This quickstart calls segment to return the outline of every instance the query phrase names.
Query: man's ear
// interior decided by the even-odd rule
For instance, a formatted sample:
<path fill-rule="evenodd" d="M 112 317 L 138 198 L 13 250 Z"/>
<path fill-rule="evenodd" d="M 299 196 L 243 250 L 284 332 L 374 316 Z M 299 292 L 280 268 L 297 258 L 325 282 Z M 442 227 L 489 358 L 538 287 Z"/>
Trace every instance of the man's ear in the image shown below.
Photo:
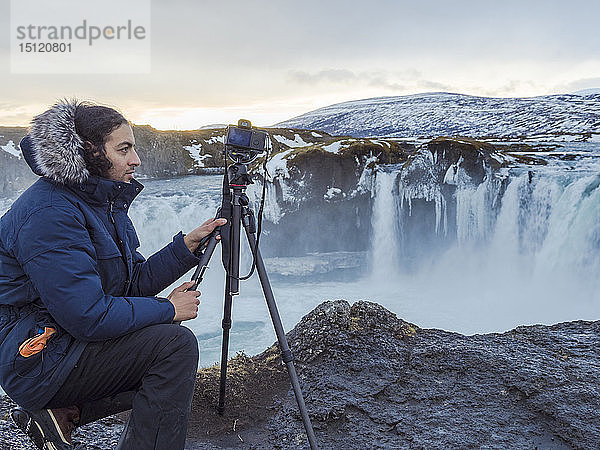
<path fill-rule="evenodd" d="M 89 141 L 84 141 L 83 143 L 84 149 L 92 154 L 92 156 L 96 157 L 100 156 L 100 151 L 94 148 L 96 147 Z"/>

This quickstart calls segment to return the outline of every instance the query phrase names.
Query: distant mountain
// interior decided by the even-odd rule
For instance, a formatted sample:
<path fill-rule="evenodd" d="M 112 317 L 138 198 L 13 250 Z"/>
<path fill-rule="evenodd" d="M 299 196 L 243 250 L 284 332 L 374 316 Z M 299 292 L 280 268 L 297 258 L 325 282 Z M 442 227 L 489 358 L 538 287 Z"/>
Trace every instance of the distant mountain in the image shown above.
<path fill-rule="evenodd" d="M 415 95 L 366 99 L 346 102 L 324 107 L 280 123 L 275 126 L 304 129 L 321 130 L 333 135 L 348 135 L 356 137 L 422 137 L 453 136 L 488 137 L 510 137 L 569 134 L 600 133 L 600 94 L 579 95 L 571 94 L 543 96 L 524 98 L 490 98 L 448 93 L 426 93 Z"/>
<path fill-rule="evenodd" d="M 582 96 L 584 96 L 592 94 L 600 94 L 600 88 L 588 88 L 586 89 L 580 90 L 573 93 L 574 94 Z"/>
<path fill-rule="evenodd" d="M 200 127 L 199 129 L 201 130 L 210 129 L 216 129 L 227 128 L 227 125 L 225 124 L 208 124 L 210 125 L 205 125 Z"/>

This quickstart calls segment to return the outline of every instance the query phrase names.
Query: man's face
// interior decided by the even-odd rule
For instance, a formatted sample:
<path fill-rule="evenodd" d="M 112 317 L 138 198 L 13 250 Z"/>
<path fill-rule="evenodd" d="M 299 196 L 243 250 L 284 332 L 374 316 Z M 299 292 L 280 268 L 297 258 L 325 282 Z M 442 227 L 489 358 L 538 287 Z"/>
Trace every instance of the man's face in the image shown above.
<path fill-rule="evenodd" d="M 110 180 L 129 182 L 133 179 L 133 175 L 135 168 L 141 164 L 141 162 L 135 150 L 135 139 L 131 127 L 127 124 L 122 124 L 108 135 L 105 142 L 105 147 L 106 155 L 112 164 L 106 175 Z"/>

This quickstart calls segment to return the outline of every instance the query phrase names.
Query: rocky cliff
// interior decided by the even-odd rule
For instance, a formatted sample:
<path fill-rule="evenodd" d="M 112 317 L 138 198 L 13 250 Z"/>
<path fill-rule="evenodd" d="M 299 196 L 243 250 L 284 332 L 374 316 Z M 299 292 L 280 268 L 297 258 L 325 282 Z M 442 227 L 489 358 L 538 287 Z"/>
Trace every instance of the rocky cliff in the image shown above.
<path fill-rule="evenodd" d="M 368 302 L 349 303 L 339 300 L 324 303 L 307 315 L 288 335 L 313 425 L 321 448 L 357 449 L 366 448 L 510 448 L 589 449 L 600 446 L 600 322 L 575 321 L 548 326 L 522 326 L 505 333 L 468 336 L 432 329 L 424 329 L 400 319 L 379 305 Z M 231 361 L 225 414 L 221 417 L 215 412 L 218 393 L 218 368 L 203 369 L 199 372 L 186 449 L 238 448 L 242 449 L 273 448 L 288 449 L 307 448 L 304 431 L 286 372 L 274 345 L 255 358 L 239 355 Z M 116 417 L 88 427 L 76 436 L 85 449 L 105 449 L 116 443 L 123 419 Z M 20 434 L 4 417 L 0 422 L 0 441 L 4 448 L 24 449 Z M 4 414 L 10 405 L 5 397 L 0 410 Z"/>
<path fill-rule="evenodd" d="M 368 241 L 366 234 L 370 227 L 369 212 L 364 209 L 370 205 L 371 193 L 368 174 L 373 172 L 378 164 L 402 164 L 415 152 L 415 145 L 401 142 L 337 137 L 329 137 L 326 141 L 288 148 L 274 154 L 267 164 L 267 184 L 268 191 L 266 211 L 266 232 L 269 236 L 269 247 L 286 250 L 276 256 L 301 255 L 310 252 L 360 251 L 365 249 Z M 258 211 L 258 199 L 263 180 L 262 172 L 256 169 L 258 185 L 249 191 Z M 302 230 L 308 226 L 317 231 L 309 236 Z"/>
<path fill-rule="evenodd" d="M 137 149 L 142 163 L 138 171 L 140 177 L 145 178 L 181 176 L 191 174 L 218 173 L 223 164 L 222 149 L 223 129 L 207 129 L 191 131 L 160 131 L 148 126 L 133 126 Z M 0 127 L 0 196 L 8 196 L 27 187 L 37 178 L 31 171 L 24 161 L 18 144 L 27 131 L 27 128 L 11 127 Z"/>
<path fill-rule="evenodd" d="M 136 149 L 143 163 L 137 171 L 141 178 L 163 178 L 196 174 L 221 173 L 223 166 L 223 144 L 224 128 L 186 131 L 161 131 L 148 126 L 134 126 L 133 129 L 136 140 Z M 19 143 L 28 131 L 23 127 L 0 127 L 0 196 L 10 196 L 14 193 L 27 187 L 38 178 L 31 171 L 22 157 Z M 272 152 L 278 152 L 289 147 L 281 142 L 291 143 L 295 139 L 300 139 L 304 144 L 322 142 L 333 139 L 325 133 L 318 134 L 307 131 L 296 132 L 286 129 L 269 129 L 270 133 L 276 137 L 272 142 Z"/>
<path fill-rule="evenodd" d="M 274 255 L 266 249 L 266 256 L 302 255 L 311 252 L 366 251 L 371 243 L 372 204 L 376 191 L 376 177 L 378 172 L 393 171 L 399 173 L 392 186 L 395 196 L 411 205 L 406 211 L 414 217 L 422 216 L 425 222 L 433 222 L 432 228 L 444 226 L 451 232 L 442 233 L 444 239 L 455 239 L 456 227 L 451 223 L 440 224 L 440 211 L 451 221 L 456 215 L 456 190 L 467 185 L 476 187 L 485 180 L 494 180 L 498 191 L 504 190 L 506 177 L 500 170 L 517 165 L 544 164 L 544 160 L 525 155 L 535 149 L 525 144 L 518 147 L 463 138 L 437 138 L 432 140 L 408 142 L 396 139 L 363 139 L 343 137 L 329 137 L 328 141 L 285 148 L 274 154 L 267 163 L 266 230 L 270 247 L 278 249 L 279 253 Z M 264 177 L 257 167 L 257 184 L 249 190 L 256 212 Z M 308 234 L 302 230 L 308 225 L 319 233 Z M 424 221 L 412 220 L 421 227 Z M 411 230 L 405 229 L 406 236 L 410 236 Z M 420 239 L 407 239 L 419 243 Z"/>

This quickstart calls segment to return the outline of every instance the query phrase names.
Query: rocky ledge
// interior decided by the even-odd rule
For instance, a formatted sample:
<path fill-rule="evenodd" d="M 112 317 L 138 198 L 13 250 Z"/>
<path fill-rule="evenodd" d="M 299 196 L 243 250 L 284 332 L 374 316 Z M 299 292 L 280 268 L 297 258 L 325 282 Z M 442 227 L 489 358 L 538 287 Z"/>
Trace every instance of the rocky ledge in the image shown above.
<path fill-rule="evenodd" d="M 548 326 L 522 326 L 505 333 L 467 336 L 435 329 L 423 329 L 402 320 L 379 305 L 368 302 L 358 302 L 351 306 L 343 300 L 324 303 L 307 315 L 288 335 L 316 434 L 322 448 L 516 448 L 581 449 L 600 448 L 600 322 L 575 321 Z M 186 449 L 235 448 L 307 448 L 303 426 L 277 348 L 273 346 L 258 356 L 248 357 L 242 354 L 232 359 L 229 372 L 227 408 L 223 417 L 217 415 L 218 367 L 202 369 L 199 373 Z M 108 448 L 115 443 L 123 421 L 118 416 L 78 432 L 78 440 L 90 442 L 80 447 L 89 449 Z M 0 421 L 0 447 L 14 449 L 29 448 L 20 443 L 21 436 L 5 419 Z M 10 405 L 5 397 L 1 407 L 2 418 Z"/>

